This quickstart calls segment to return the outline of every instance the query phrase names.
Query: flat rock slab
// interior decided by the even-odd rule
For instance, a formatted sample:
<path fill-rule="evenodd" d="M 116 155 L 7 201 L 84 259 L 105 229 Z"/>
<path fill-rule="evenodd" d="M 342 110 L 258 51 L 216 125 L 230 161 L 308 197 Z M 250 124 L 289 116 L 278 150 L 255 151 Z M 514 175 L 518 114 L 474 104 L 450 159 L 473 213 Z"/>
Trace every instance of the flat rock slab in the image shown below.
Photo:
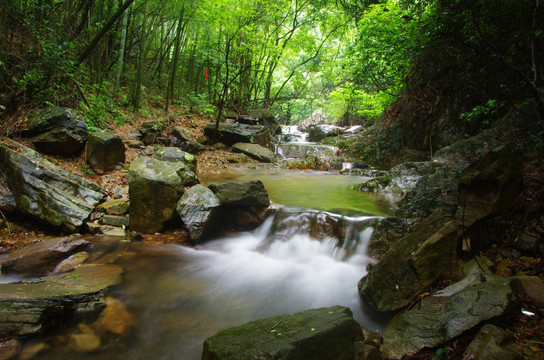
<path fill-rule="evenodd" d="M 361 338 L 361 327 L 352 317 L 350 308 L 338 306 L 333 307 L 314 309 L 293 314 L 277 316 L 255 321 L 223 331 L 207 339 L 204 343 L 202 360 L 246 360 L 253 359 L 328 360 L 332 359 L 341 360 L 354 359 L 354 347 L 355 341 Z"/>
<path fill-rule="evenodd" d="M 0 335 L 13 336 L 29 335 L 43 333 L 67 319 L 76 314 L 81 315 L 98 311 L 105 307 L 104 294 L 107 289 L 121 283 L 122 266 L 91 264 L 79 266 L 74 272 L 52 275 L 33 281 L 25 281 L 0 285 Z"/>
<path fill-rule="evenodd" d="M 81 237 L 62 237 L 58 238 L 47 239 L 41 242 L 29 245 L 10 254 L 8 258 L 1 266 L 1 270 L 3 274 L 14 274 L 12 273 L 31 275 L 43 275 L 52 272 L 58 264 L 71 255 L 81 251 L 89 249 L 92 245 L 91 242 Z"/>

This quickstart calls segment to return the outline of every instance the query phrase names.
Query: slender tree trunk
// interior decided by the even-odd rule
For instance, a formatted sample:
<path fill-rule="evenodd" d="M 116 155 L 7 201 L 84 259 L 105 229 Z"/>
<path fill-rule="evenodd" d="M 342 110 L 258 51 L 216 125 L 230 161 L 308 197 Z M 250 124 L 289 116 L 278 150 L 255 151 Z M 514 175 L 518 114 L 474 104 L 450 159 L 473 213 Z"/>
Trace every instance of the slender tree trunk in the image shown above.
<path fill-rule="evenodd" d="M 143 80 L 144 64 L 146 59 L 147 53 L 147 33 L 148 11 L 148 1 L 144 0 L 143 19 L 141 30 L 139 55 L 136 72 L 132 94 L 131 99 L 131 104 L 134 109 L 138 109 L 140 107 L 141 97 L 141 89 Z"/>
<path fill-rule="evenodd" d="M 175 40 L 173 57 L 172 64 L 168 81 L 166 98 L 165 107 L 165 111 L 168 111 L 169 106 L 173 99 L 174 93 L 175 78 L 176 76 L 179 58 L 179 55 L 181 43 L 181 37 L 183 32 L 184 22 L 183 24 L 184 12 L 184 8 L 182 7 L 178 21 Z"/>
<path fill-rule="evenodd" d="M 122 73 L 124 58 L 125 49 L 126 43 L 127 28 L 128 22 L 128 10 L 125 10 L 123 14 L 121 29 L 121 36 L 119 50 L 115 80 L 114 88 L 116 93 L 119 89 L 120 85 L 120 81 Z"/>

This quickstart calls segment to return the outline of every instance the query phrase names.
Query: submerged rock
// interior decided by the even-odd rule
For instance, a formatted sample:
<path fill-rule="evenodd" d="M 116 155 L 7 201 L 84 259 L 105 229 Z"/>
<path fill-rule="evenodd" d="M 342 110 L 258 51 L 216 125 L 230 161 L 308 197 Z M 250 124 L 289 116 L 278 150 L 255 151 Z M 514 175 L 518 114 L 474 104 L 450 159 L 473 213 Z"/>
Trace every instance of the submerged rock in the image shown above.
<path fill-rule="evenodd" d="M 87 127 L 82 115 L 75 110 L 67 108 L 57 107 L 52 107 L 36 111 L 30 115 L 26 122 L 27 127 L 21 134 L 25 136 L 31 136 L 33 145 L 41 152 L 51 155 L 70 155 L 75 154 L 82 150 L 89 135 Z"/>
<path fill-rule="evenodd" d="M 134 326 L 134 319 L 123 302 L 112 297 L 109 296 L 105 298 L 106 303 L 106 307 L 101 314 L 98 321 L 102 328 L 114 334 L 123 336 L 127 334 L 130 329 Z"/>
<path fill-rule="evenodd" d="M 203 349 L 202 360 L 243 360 L 258 359 L 325 360 L 350 360 L 354 359 L 355 353 L 354 343 L 362 338 L 361 328 L 358 323 L 354 320 L 350 309 L 346 307 L 334 306 L 332 307 L 309 310 L 293 314 L 276 316 L 251 322 L 244 325 L 223 331 L 205 340 Z"/>
<path fill-rule="evenodd" d="M 83 265 L 73 272 L 42 277 L 40 280 L 5 284 L 0 284 L 0 330 L 0 334 L 11 336 L 18 336 L 40 334 L 50 330 L 76 315 L 83 315 L 101 310 L 105 307 L 103 296 L 108 288 L 120 284 L 122 271 L 122 267 L 111 265 L 93 265 Z"/>
<path fill-rule="evenodd" d="M 2 263 L 1 270 L 3 274 L 11 274 L 42 275 L 52 272 L 56 267 L 60 263 L 71 255 L 81 251 L 89 249 L 92 245 L 91 242 L 82 237 L 63 237 L 59 238 L 47 239 L 20 249 L 10 254 L 7 260 Z"/>
<path fill-rule="evenodd" d="M 15 210 L 38 219 L 56 228 L 69 232 L 76 232 L 84 223 L 104 196 L 103 188 L 82 178 L 69 173 L 54 165 L 32 149 L 12 140 L 4 139 L 0 144 L 0 186 L 0 204 L 4 210 L 14 211 Z"/>

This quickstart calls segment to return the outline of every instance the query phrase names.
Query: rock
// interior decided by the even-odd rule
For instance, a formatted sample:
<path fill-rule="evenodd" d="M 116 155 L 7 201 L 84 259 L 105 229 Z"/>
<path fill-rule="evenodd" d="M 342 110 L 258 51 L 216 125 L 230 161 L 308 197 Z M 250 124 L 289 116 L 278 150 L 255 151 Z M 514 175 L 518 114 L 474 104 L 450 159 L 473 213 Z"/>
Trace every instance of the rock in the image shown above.
<path fill-rule="evenodd" d="M 217 140 L 229 146 L 239 142 L 257 144 L 264 146 L 268 145 L 270 141 L 270 134 L 266 126 L 258 125 L 232 124 L 220 123 L 218 129 Z M 207 124 L 204 129 L 204 133 L 208 138 L 213 139 L 215 128 L 215 124 Z"/>
<path fill-rule="evenodd" d="M 107 225 L 95 224 L 91 222 L 89 222 L 85 224 L 89 230 L 90 234 L 101 234 L 111 236 L 121 237 L 125 237 L 126 235 L 126 230 L 121 227 L 111 226 L 113 225 Z"/>
<path fill-rule="evenodd" d="M 103 188 L 80 177 L 71 174 L 54 165 L 26 146 L 5 138 L 0 144 L 0 193 L 0 204 L 5 205 L 2 209 L 11 210 L 15 209 L 24 214 L 29 215 L 57 228 L 71 233 L 77 231 L 84 223 L 104 196 Z"/>
<path fill-rule="evenodd" d="M 509 360 L 521 360 L 522 356 L 515 343 L 515 338 L 513 333 L 490 324 L 485 324 L 480 330 L 476 336 L 466 349 L 464 354 L 467 358 L 471 356 L 476 360 L 480 359 Z"/>
<path fill-rule="evenodd" d="M 322 109 L 318 109 L 313 112 L 311 116 L 303 121 L 299 124 L 299 129 L 300 127 L 301 131 L 307 132 L 310 128 L 311 126 L 324 124 L 328 122 L 328 116 L 324 113 Z"/>
<path fill-rule="evenodd" d="M 86 161 L 95 173 L 100 174 L 113 170 L 118 164 L 124 164 L 125 160 L 125 146 L 121 138 L 117 135 L 109 131 L 96 131 L 90 135 L 87 143 L 85 155 Z"/>
<path fill-rule="evenodd" d="M 361 337 L 361 329 L 358 323 L 352 318 L 352 314 L 349 308 L 338 306 L 334 307 L 315 309 L 293 314 L 277 316 L 251 322 L 244 325 L 223 331 L 205 340 L 203 349 L 202 360 L 245 360 L 254 359 L 331 360 L 354 359 L 354 342 Z"/>
<path fill-rule="evenodd" d="M 113 215 L 104 215 L 98 222 L 102 225 L 109 225 L 117 227 L 128 227 L 129 225 L 129 218 L 125 216 Z"/>
<path fill-rule="evenodd" d="M 525 251 L 533 251 L 537 250 L 538 244 L 539 243 L 538 236 L 527 229 L 523 232 L 519 232 L 514 241 L 514 245 L 517 249 Z"/>
<path fill-rule="evenodd" d="M 20 352 L 22 347 L 20 342 L 14 339 L 10 339 L 12 340 L 7 340 L 0 342 L 0 360 L 7 360 L 15 358 Z"/>
<path fill-rule="evenodd" d="M 157 120 L 153 120 L 151 121 L 147 121 L 143 122 L 138 131 L 142 134 L 140 139 L 145 146 L 147 146 L 157 142 L 158 137 L 160 136 L 161 132 L 164 127 L 164 125 L 161 121 Z"/>
<path fill-rule="evenodd" d="M 443 274 L 451 270 L 451 263 L 455 256 L 458 235 L 456 225 L 454 221 L 445 224 L 441 211 L 438 210 L 430 216 L 414 226 L 413 231 L 394 244 L 376 265 L 359 282 L 358 287 L 361 298 L 372 308 L 381 311 L 391 311 L 400 309 L 410 304 L 425 290 Z"/>
<path fill-rule="evenodd" d="M 84 353 L 91 352 L 95 351 L 99 349 L 101 345 L 101 341 L 99 337 L 95 334 L 91 333 L 80 333 L 76 334 L 70 335 L 69 346 L 73 351 Z"/>
<path fill-rule="evenodd" d="M 221 203 L 211 190 L 201 185 L 195 185 L 186 191 L 178 202 L 176 209 L 179 216 L 189 231 L 189 234 L 192 241 L 198 241 L 208 236 L 220 228 L 219 223 L 221 212 Z"/>
<path fill-rule="evenodd" d="M 259 180 L 255 180 L 248 182 L 230 181 L 223 183 L 217 183 L 209 185 L 209 187 L 217 197 L 223 206 L 245 206 L 268 207 L 270 204 L 268 193 L 264 187 L 264 184 Z"/>
<path fill-rule="evenodd" d="M 82 115 L 75 110 L 67 108 L 57 107 L 51 107 L 33 112 L 28 118 L 26 122 L 27 127 L 22 133 L 22 135 L 32 137 L 32 143 L 39 151 L 50 155 L 70 155 L 78 153 L 82 150 L 89 135 L 87 127 Z"/>
<path fill-rule="evenodd" d="M 508 279 L 487 275 L 486 281 L 469 286 L 449 297 L 438 297 L 430 296 L 422 299 L 421 304 L 395 318 L 387 327 L 382 335 L 383 341 L 381 348 L 382 353 L 388 358 L 398 358 L 415 354 L 425 347 L 432 348 L 456 337 L 465 331 L 473 328 L 482 322 L 508 313 L 518 303 L 510 287 L 510 283 Z"/>
<path fill-rule="evenodd" d="M 176 206 L 186 186 L 192 186 L 199 182 L 196 177 L 183 163 L 172 163 L 146 157 L 142 157 L 133 161 L 129 168 L 128 177 L 130 204 L 130 229 L 143 233 L 153 233 L 164 230 L 167 222 L 173 218 Z"/>
<path fill-rule="evenodd" d="M 153 158 L 163 161 L 172 162 L 176 163 L 177 162 L 184 164 L 187 168 L 189 170 L 196 174 L 197 166 L 197 160 L 195 156 L 178 148 L 174 147 L 160 147 L 154 152 Z"/>
<path fill-rule="evenodd" d="M 383 218 L 378 218 L 372 221 L 370 225 L 373 229 L 368 249 L 368 254 L 374 259 L 380 260 L 390 248 L 410 231 L 408 222 L 404 219 L 393 217 L 385 217 Z"/>
<path fill-rule="evenodd" d="M 41 275 L 52 272 L 59 263 L 73 254 L 88 249 L 92 246 L 91 242 L 82 237 L 63 237 L 59 238 L 48 239 L 27 246 L 11 253 L 7 260 L 2 263 L 1 269 L 3 274 L 12 274 Z"/>
<path fill-rule="evenodd" d="M 249 162 L 249 158 L 247 155 L 243 154 L 237 154 L 239 155 L 229 156 L 226 160 L 230 163 L 234 163 L 238 164 L 245 163 Z"/>
<path fill-rule="evenodd" d="M 193 132 L 190 130 L 184 127 L 180 126 L 175 126 L 172 130 L 172 132 L 171 132 L 173 136 L 186 141 L 194 139 L 193 138 Z"/>
<path fill-rule="evenodd" d="M 308 138 L 310 142 L 319 142 L 326 137 L 337 136 L 343 133 L 344 129 L 340 127 L 332 125 L 317 125 L 310 127 Z"/>
<path fill-rule="evenodd" d="M 116 199 L 118 200 L 113 200 L 105 202 L 99 205 L 98 204 L 97 210 L 106 214 L 113 215 L 124 215 L 128 213 L 129 209 L 129 204 L 127 201 L 120 199 Z"/>
<path fill-rule="evenodd" d="M 118 266 L 93 264 L 80 266 L 74 272 L 59 274 L 43 277 L 38 281 L 23 282 L 4 284 L 0 284 L 0 333 L 9 336 L 19 336 L 39 334 L 49 331 L 77 314 L 79 316 L 96 312 L 102 310 L 105 306 L 103 298 L 105 292 L 111 287 L 120 284 L 122 268 Z"/>
<path fill-rule="evenodd" d="M 463 170 L 459 184 L 459 190 L 460 194 L 456 216 L 459 223 L 466 228 L 493 213 L 506 209 L 521 191 L 523 172 L 523 161 L 521 161 L 521 150 L 515 145 L 510 143 L 489 152 L 481 159 L 473 163 Z"/>
<path fill-rule="evenodd" d="M 544 308 L 544 285 L 538 276 L 517 276 L 512 279 L 512 284 L 514 289 L 523 301 L 528 301 L 538 308 Z"/>
<path fill-rule="evenodd" d="M 58 264 L 54 269 L 53 273 L 61 273 L 71 271 L 73 270 L 85 262 L 89 257 L 89 253 L 82 251 L 84 252 L 79 252 L 70 256 Z"/>
<path fill-rule="evenodd" d="M 487 129 L 482 131 L 478 134 L 467 139 L 460 140 L 450 145 L 443 147 L 436 151 L 433 157 L 433 161 L 440 163 L 444 163 L 461 162 L 461 164 L 466 164 L 476 157 L 483 157 L 488 150 L 489 146 L 494 147 L 498 144 L 498 140 L 504 129 L 497 128 Z"/>
<path fill-rule="evenodd" d="M 275 155 L 273 152 L 266 148 L 257 144 L 243 143 L 237 143 L 232 146 L 232 150 L 235 152 L 240 152 L 249 156 L 257 160 L 262 162 L 271 163 L 275 161 Z"/>
<path fill-rule="evenodd" d="M 106 303 L 106 307 L 101 314 L 98 321 L 101 327 L 114 334 L 122 336 L 126 335 L 130 329 L 134 326 L 134 322 L 133 318 L 122 301 L 108 296 L 105 299 Z"/>
<path fill-rule="evenodd" d="M 312 153 L 323 159 L 330 162 L 335 156 L 337 149 L 333 146 L 328 145 L 296 143 L 291 143 L 287 144 L 280 144 L 278 147 L 278 153 L 285 158 L 301 158 L 305 156 L 310 153 Z"/>

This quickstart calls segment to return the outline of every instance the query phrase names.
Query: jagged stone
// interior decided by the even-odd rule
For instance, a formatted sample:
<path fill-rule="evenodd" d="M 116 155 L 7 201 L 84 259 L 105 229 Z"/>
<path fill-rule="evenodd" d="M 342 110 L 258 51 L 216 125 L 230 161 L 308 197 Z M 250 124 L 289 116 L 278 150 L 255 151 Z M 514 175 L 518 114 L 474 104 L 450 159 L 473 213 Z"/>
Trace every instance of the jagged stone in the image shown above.
<path fill-rule="evenodd" d="M 381 350 L 387 358 L 402 358 L 403 356 L 415 354 L 425 347 L 432 348 L 454 338 L 464 332 L 475 327 L 482 322 L 505 314 L 517 305 L 517 300 L 510 286 L 510 280 L 487 274 L 486 281 L 466 287 L 449 297 L 438 297 L 432 296 L 423 298 L 421 304 L 395 318 L 387 327 L 382 335 L 383 341 Z"/>
<path fill-rule="evenodd" d="M 31 141 L 36 148 L 41 152 L 51 155 L 70 155 L 75 154 L 82 150 L 89 135 L 87 127 L 82 115 L 75 110 L 67 108 L 57 107 L 51 107 L 33 112 L 27 119 L 26 123 L 27 127 L 22 133 L 23 136 L 33 137 Z"/>
<path fill-rule="evenodd" d="M 196 174 L 197 166 L 197 160 L 195 156 L 178 148 L 174 147 L 159 147 L 155 152 L 153 156 L 156 159 L 163 161 L 178 163 L 177 162 L 184 164 L 187 168 L 189 170 Z"/>
<path fill-rule="evenodd" d="M 103 131 L 97 131 L 91 134 L 88 139 L 85 153 L 86 161 L 95 173 L 100 174 L 113 170 L 116 166 L 125 162 L 125 146 L 121 138 L 113 132 L 101 130 Z"/>
<path fill-rule="evenodd" d="M 81 227 L 104 196 L 103 188 L 82 178 L 69 173 L 54 165 L 32 149 L 12 140 L 4 139 L 0 144 L 0 190 L 0 203 L 2 209 L 15 210 L 38 219 L 52 226 L 68 232 L 75 232 Z"/>
<path fill-rule="evenodd" d="M 104 212 L 105 214 L 114 215 L 124 215 L 128 213 L 129 209 L 129 203 L 126 201 L 122 199 L 115 199 L 117 200 L 113 200 L 105 202 L 97 206 L 97 210 L 100 212 Z"/>
<path fill-rule="evenodd" d="M 221 209 L 221 203 L 211 190 L 201 185 L 195 185 L 186 191 L 181 198 L 176 206 L 176 210 L 179 216 L 189 231 L 190 238 L 194 241 L 198 241 L 210 235 L 215 230 L 219 229 Z"/>
<path fill-rule="evenodd" d="M 352 318 L 352 314 L 349 308 L 338 306 L 309 310 L 293 314 L 276 316 L 251 322 L 241 326 L 225 330 L 205 340 L 203 349 L 202 360 L 246 360 L 255 359 L 328 360 L 332 359 L 341 360 L 353 360 L 355 353 L 354 345 L 355 341 L 362 338 L 361 329 L 358 323 Z"/>
<path fill-rule="evenodd" d="M 515 338 L 513 333 L 490 324 L 485 324 L 480 330 L 476 336 L 466 349 L 465 354 L 467 358 L 473 357 L 475 359 L 511 360 L 521 360 L 522 356 L 515 343 Z"/>
<path fill-rule="evenodd" d="M 437 211 L 416 225 L 413 231 L 397 242 L 392 247 L 383 257 L 378 264 L 371 269 L 366 276 L 361 279 L 358 286 L 360 296 L 370 307 L 382 311 L 391 311 L 400 309 L 410 304 L 420 294 L 443 274 L 451 270 L 451 263 L 455 256 L 458 235 L 456 223 L 452 220 L 445 225 L 441 210 Z"/>

